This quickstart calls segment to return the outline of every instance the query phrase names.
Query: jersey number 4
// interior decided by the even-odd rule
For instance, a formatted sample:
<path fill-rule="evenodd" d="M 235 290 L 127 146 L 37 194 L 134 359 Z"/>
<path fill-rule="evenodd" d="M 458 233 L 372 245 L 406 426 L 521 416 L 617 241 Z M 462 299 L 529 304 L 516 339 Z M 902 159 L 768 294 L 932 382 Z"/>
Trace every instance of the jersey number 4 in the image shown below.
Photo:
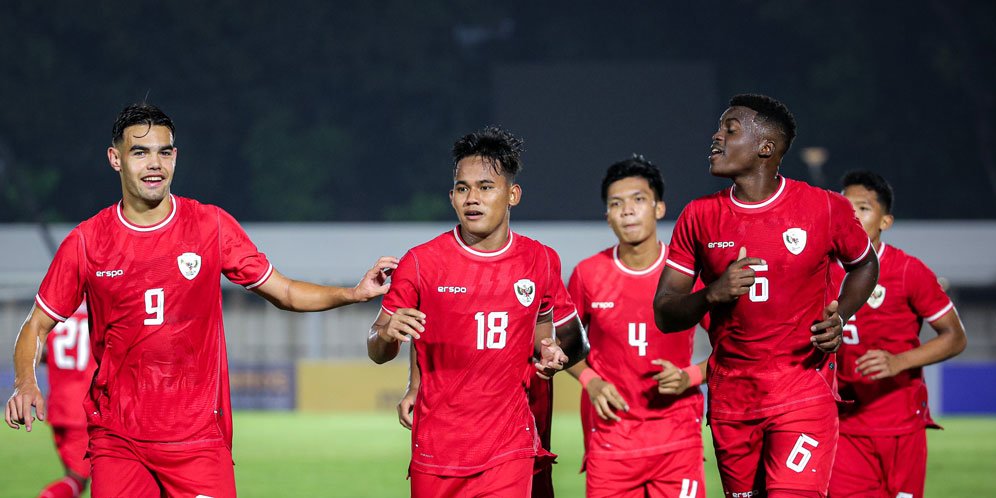
<path fill-rule="evenodd" d="M 646 351 L 648 343 L 646 339 L 646 323 L 628 323 L 628 341 L 629 345 L 637 348 L 639 356 L 646 356 Z"/>
<path fill-rule="evenodd" d="M 477 350 L 490 349 L 502 349 L 506 346 L 506 341 L 508 322 L 508 312 L 491 312 L 486 314 L 483 312 L 476 312 L 475 319 L 477 323 Z"/>

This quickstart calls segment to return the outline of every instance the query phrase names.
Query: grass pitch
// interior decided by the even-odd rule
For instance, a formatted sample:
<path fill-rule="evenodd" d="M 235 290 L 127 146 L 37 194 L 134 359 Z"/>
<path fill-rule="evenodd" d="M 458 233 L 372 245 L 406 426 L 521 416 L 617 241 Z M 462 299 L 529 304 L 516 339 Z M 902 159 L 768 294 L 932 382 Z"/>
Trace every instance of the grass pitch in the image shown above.
<path fill-rule="evenodd" d="M 394 415 L 387 413 L 349 414 L 312 414 L 277 412 L 238 412 L 235 416 L 235 454 L 237 483 L 240 497 L 319 496 L 356 498 L 408 496 L 408 483 L 405 479 L 409 455 L 409 433 L 398 424 Z M 979 496 L 996 496 L 996 418 L 946 418 L 941 421 L 946 431 L 929 431 L 929 454 L 926 496 L 932 498 Z M 0 498 L 35 497 L 44 484 L 58 477 L 62 472 L 46 424 L 38 424 L 32 434 L 1 428 L 0 433 L 0 461 L 6 462 L 0 472 Z M 555 416 L 553 449 L 560 456 L 553 475 L 559 497 L 584 497 L 584 477 L 578 473 L 581 454 L 581 432 L 578 417 L 572 413 Z M 722 497 L 710 441 L 706 440 L 708 497 Z"/>

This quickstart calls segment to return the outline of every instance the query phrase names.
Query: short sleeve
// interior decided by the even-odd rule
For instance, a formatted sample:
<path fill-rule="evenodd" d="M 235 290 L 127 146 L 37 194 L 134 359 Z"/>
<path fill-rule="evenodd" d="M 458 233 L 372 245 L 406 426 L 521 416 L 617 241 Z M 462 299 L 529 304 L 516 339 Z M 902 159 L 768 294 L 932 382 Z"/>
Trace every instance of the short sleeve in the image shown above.
<path fill-rule="evenodd" d="M 846 266 L 852 265 L 862 260 L 872 248 L 868 236 L 854 212 L 854 208 L 846 198 L 839 194 L 828 191 L 830 214 L 831 244 L 834 257 L 839 260 Z"/>
<path fill-rule="evenodd" d="M 259 286 L 266 282 L 273 272 L 273 268 L 265 255 L 258 250 L 242 227 L 230 214 L 219 208 L 218 211 L 222 272 L 229 280 L 250 290 Z"/>
<path fill-rule="evenodd" d="M 563 282 L 561 275 L 561 262 L 558 254 L 551 248 L 543 246 L 547 254 L 549 263 L 548 291 L 543 302 L 540 307 L 540 314 L 546 314 L 552 311 L 553 327 L 562 325 L 577 315 L 575 306 Z"/>
<path fill-rule="evenodd" d="M 581 266 L 580 264 L 573 270 L 568 283 L 568 292 L 577 309 L 581 321 L 586 327 L 590 322 L 590 304 L 587 298 L 582 277 Z"/>
<path fill-rule="evenodd" d="M 692 277 L 696 277 L 696 260 L 695 256 L 696 226 L 693 219 L 694 215 L 693 211 L 695 203 L 687 205 L 678 218 L 673 231 L 666 261 L 666 265 L 680 272 Z"/>
<path fill-rule="evenodd" d="M 904 279 L 910 306 L 916 314 L 929 322 L 935 321 L 943 316 L 955 306 L 943 290 L 936 276 L 926 265 L 916 258 L 910 258 L 906 268 Z"/>
<path fill-rule="evenodd" d="M 418 309 L 420 305 L 419 292 L 419 266 L 418 259 L 413 251 L 409 251 L 400 260 L 397 268 L 392 272 L 390 288 L 382 301 L 382 309 L 391 316 L 399 309 L 406 308 L 413 308 Z"/>
<path fill-rule="evenodd" d="M 83 235 L 79 227 L 71 231 L 63 241 L 57 251 L 41 284 L 35 300 L 40 309 L 53 319 L 60 322 L 65 322 L 72 315 L 82 302 L 84 298 L 86 280 L 85 275 L 85 248 Z"/>

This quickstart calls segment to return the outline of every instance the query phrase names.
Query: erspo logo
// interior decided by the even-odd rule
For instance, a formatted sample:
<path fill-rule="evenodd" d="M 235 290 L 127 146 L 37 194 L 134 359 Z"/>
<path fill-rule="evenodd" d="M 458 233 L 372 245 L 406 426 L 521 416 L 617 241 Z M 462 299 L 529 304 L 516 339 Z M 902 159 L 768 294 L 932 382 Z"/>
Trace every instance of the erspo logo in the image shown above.
<path fill-rule="evenodd" d="M 95 274 L 96 277 L 107 277 L 114 278 L 119 276 L 123 276 L 123 270 L 106 270 L 104 271 L 96 271 Z"/>
<path fill-rule="evenodd" d="M 456 293 L 454 294 L 462 293 L 466 293 L 468 292 L 466 287 L 443 286 L 439 286 L 437 289 L 438 292 L 443 293 Z"/>

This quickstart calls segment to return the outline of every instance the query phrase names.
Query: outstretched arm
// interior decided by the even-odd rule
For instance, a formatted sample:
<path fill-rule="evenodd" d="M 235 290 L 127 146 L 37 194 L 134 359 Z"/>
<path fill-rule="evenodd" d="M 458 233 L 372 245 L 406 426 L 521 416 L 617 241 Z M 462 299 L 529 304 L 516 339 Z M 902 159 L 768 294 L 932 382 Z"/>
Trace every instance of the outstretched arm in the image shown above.
<path fill-rule="evenodd" d="M 27 431 L 31 431 L 34 418 L 30 412 L 33 406 L 39 420 L 45 420 L 46 416 L 45 402 L 37 383 L 35 369 L 48 334 L 55 326 L 56 322 L 35 305 L 31 311 L 21 328 L 16 340 L 13 357 L 15 372 L 14 390 L 5 407 L 5 420 L 8 426 L 17 430 L 20 424 L 24 424 Z"/>
<path fill-rule="evenodd" d="M 274 269 L 272 275 L 261 285 L 252 290 L 266 299 L 280 309 L 292 311 L 322 311 L 360 302 L 365 302 L 375 297 L 385 294 L 390 286 L 385 283 L 388 275 L 397 267 L 398 259 L 393 257 L 381 257 L 372 268 L 367 271 L 355 287 L 349 288 L 322 285 L 290 279 Z"/>

